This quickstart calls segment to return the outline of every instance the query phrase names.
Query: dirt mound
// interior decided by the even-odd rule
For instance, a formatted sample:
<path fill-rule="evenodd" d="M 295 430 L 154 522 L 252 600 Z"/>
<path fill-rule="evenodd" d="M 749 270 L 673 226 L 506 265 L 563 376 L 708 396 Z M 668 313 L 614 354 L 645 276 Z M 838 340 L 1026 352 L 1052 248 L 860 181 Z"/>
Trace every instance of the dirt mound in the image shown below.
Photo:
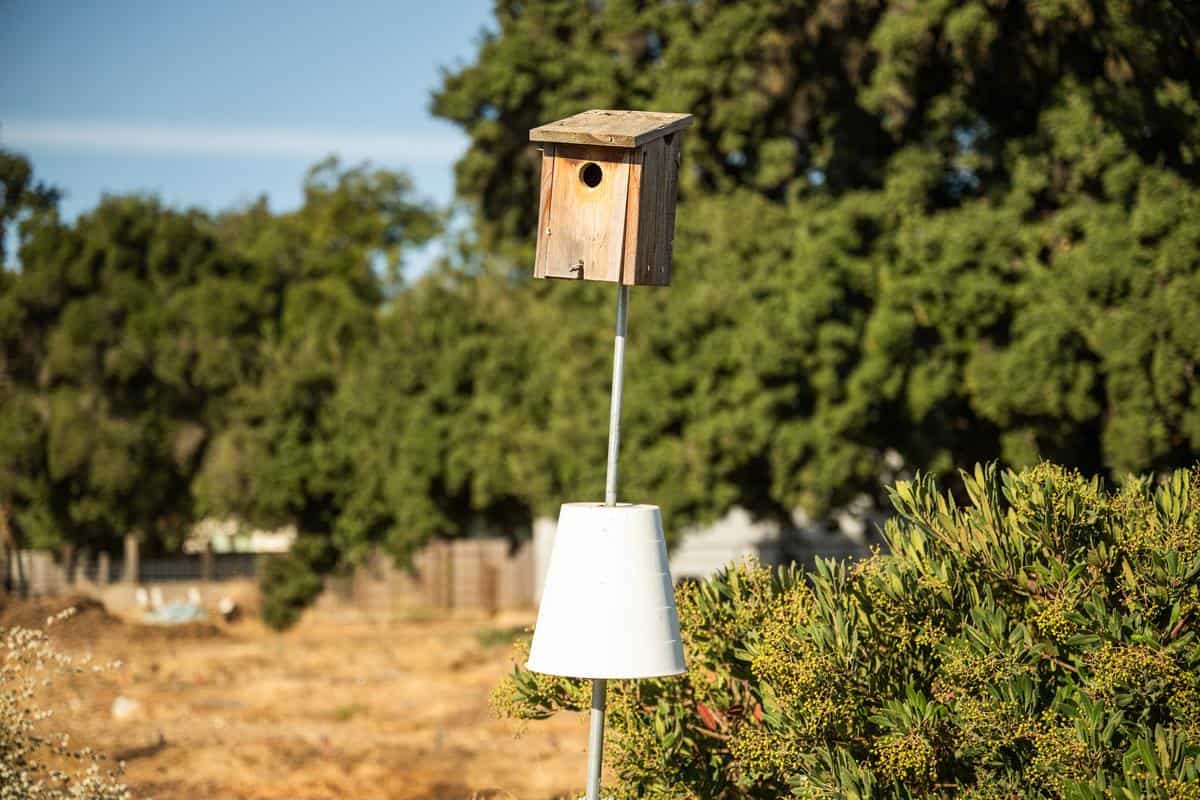
<path fill-rule="evenodd" d="M 99 599 L 83 595 L 25 599 L 0 596 L 0 628 L 21 627 L 35 629 L 44 627 L 48 619 L 72 607 L 75 612 L 66 619 L 55 623 L 51 629 L 53 638 L 64 640 L 91 640 L 102 637 L 135 636 L 140 639 L 165 640 L 201 639 L 218 637 L 224 634 L 219 626 L 208 622 L 191 622 L 175 625 L 157 625 L 130 623 L 110 613 Z"/>
<path fill-rule="evenodd" d="M 107 611 L 103 603 L 93 598 L 81 595 L 25 599 L 0 596 L 0 628 L 20 627 L 34 629 L 44 628 L 48 619 L 70 608 L 76 609 L 70 618 L 54 623 L 53 630 L 56 637 L 73 638 L 88 637 L 122 627 L 125 623 Z"/>

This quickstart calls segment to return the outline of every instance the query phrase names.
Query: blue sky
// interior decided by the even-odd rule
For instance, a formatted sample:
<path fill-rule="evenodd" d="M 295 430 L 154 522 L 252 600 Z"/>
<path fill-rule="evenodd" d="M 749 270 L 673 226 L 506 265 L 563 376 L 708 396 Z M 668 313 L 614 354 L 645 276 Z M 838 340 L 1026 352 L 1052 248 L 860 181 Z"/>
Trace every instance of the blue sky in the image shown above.
<path fill-rule="evenodd" d="M 296 207 L 304 169 L 328 153 L 408 171 L 422 196 L 444 204 L 452 195 L 452 162 L 465 148 L 465 137 L 454 127 L 429 116 L 429 93 L 439 83 L 439 69 L 470 61 L 481 30 L 493 24 L 489 0 L 443 0 L 432 5 L 403 2 L 340 3 L 246 1 L 65 3 L 0 1 L 0 144 L 30 156 L 37 176 L 65 190 L 64 209 L 71 216 L 94 206 L 104 192 L 151 191 L 172 204 L 217 210 L 244 204 L 265 193 L 276 210 Z"/>

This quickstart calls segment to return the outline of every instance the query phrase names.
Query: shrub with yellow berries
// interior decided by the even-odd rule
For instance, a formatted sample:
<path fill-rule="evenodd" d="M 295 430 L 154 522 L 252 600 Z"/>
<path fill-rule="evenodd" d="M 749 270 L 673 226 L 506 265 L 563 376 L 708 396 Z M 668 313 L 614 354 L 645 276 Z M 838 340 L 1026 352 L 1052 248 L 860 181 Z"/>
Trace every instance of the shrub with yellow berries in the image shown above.
<path fill-rule="evenodd" d="M 819 559 L 812 572 L 742 564 L 676 592 L 690 671 L 679 678 L 613 683 L 607 795 L 623 798 L 923 798 L 1127 800 L 1200 796 L 1200 467 L 1156 479 L 1130 478 L 1117 489 L 1045 462 L 1020 472 L 981 466 L 963 475 L 964 499 L 942 494 L 929 476 L 896 483 L 891 492 L 896 514 L 883 529 L 886 550 L 851 564 Z M 507 716 L 529 718 L 586 707 L 585 685 L 517 670 L 496 689 L 497 708 Z"/>

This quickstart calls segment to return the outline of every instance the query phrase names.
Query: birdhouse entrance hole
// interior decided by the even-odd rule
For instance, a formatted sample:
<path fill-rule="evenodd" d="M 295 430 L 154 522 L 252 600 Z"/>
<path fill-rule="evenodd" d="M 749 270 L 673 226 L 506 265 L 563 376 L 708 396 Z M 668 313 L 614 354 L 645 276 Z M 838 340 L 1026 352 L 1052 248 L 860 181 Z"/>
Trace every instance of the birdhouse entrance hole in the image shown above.
<path fill-rule="evenodd" d="M 590 188 L 594 188 L 599 185 L 603 177 L 603 170 L 599 165 L 593 162 L 590 162 L 583 165 L 579 172 L 580 180 Z"/>

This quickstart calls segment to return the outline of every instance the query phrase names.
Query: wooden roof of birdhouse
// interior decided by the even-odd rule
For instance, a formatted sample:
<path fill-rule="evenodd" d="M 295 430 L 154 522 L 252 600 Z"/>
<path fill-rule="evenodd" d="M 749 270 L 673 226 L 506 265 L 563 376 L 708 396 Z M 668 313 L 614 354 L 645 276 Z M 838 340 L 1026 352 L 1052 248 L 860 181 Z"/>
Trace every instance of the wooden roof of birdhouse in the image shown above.
<path fill-rule="evenodd" d="M 618 110 L 591 110 L 532 129 L 530 133 L 530 141 L 593 145 L 627 148 L 636 148 L 672 133 L 683 130 L 691 125 L 694 118 L 690 114 Z"/>

